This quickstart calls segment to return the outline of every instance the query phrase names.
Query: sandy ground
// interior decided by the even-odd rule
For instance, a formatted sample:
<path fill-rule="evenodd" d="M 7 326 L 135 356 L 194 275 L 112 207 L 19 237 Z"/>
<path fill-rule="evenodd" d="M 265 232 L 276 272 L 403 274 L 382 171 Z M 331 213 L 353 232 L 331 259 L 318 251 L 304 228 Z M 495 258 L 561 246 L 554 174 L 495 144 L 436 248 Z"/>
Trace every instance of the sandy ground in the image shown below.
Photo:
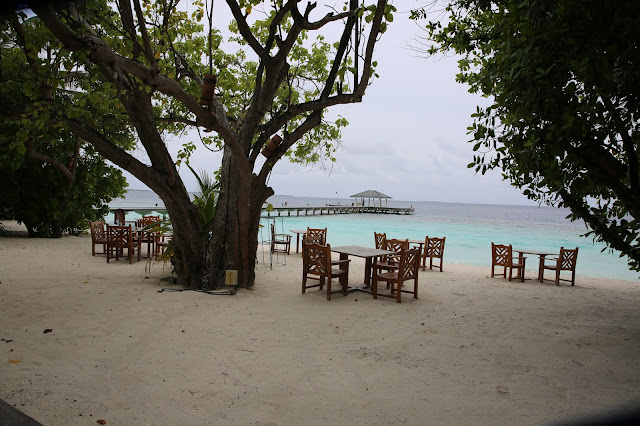
<path fill-rule="evenodd" d="M 106 263 L 104 256 L 91 256 L 89 236 L 53 240 L 25 238 L 24 234 L 12 232 L 0 239 L 0 398 L 46 425 L 95 425 L 99 419 L 113 425 L 326 424 L 389 424 L 522 425 L 547 423 L 600 413 L 625 413 L 637 408 L 640 400 L 640 282 L 605 280 L 578 276 L 576 286 L 513 282 L 489 277 L 489 269 L 445 263 L 445 272 L 420 272 L 420 299 L 405 295 L 402 304 L 357 292 L 327 300 L 316 288 L 301 295 L 301 256 L 287 255 L 286 264 L 258 264 L 255 290 L 241 290 L 233 297 L 194 292 L 158 292 L 169 285 L 160 280 L 171 272 L 158 263 L 146 274 L 145 263 Z M 350 281 L 362 280 L 364 263 L 356 258 L 351 264 Z"/>

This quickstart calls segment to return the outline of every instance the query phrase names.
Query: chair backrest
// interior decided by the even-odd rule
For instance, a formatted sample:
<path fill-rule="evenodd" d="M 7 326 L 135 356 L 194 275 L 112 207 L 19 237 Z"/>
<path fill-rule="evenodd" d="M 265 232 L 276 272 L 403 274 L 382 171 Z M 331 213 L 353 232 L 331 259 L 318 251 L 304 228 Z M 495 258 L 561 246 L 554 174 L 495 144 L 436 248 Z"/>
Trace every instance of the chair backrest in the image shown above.
<path fill-rule="evenodd" d="M 560 267 L 560 270 L 571 270 L 571 271 L 575 270 L 576 264 L 577 262 L 578 248 L 574 249 L 564 249 L 564 247 L 561 247 L 560 254 L 558 259 L 558 263 Z"/>
<path fill-rule="evenodd" d="M 149 226 L 160 222 L 160 216 L 145 216 L 141 218 L 139 222 L 141 227 L 145 228 Z"/>
<path fill-rule="evenodd" d="M 107 238 L 109 246 L 116 247 L 127 248 L 132 246 L 132 234 L 131 225 L 121 226 L 123 225 L 114 225 L 116 226 L 107 225 Z"/>
<path fill-rule="evenodd" d="M 322 238 L 322 245 L 325 245 L 326 243 L 327 228 L 321 229 L 319 229 L 307 228 L 306 236 L 320 235 Z"/>
<path fill-rule="evenodd" d="M 501 245 L 492 243 L 492 265 L 505 266 L 512 266 L 512 245 Z"/>
<path fill-rule="evenodd" d="M 391 251 L 399 253 L 404 249 L 406 249 L 405 250 L 409 248 L 409 244 L 408 239 L 400 240 L 402 239 L 387 239 L 386 242 L 386 248 L 384 249 Z"/>
<path fill-rule="evenodd" d="M 414 248 L 412 249 L 403 249 L 401 253 L 400 259 L 399 272 L 398 272 L 400 280 L 403 281 L 415 278 L 418 272 L 419 265 L 420 259 L 420 248 Z"/>
<path fill-rule="evenodd" d="M 400 262 L 401 255 L 403 250 L 409 250 L 409 244 L 408 239 L 403 240 L 397 239 L 386 239 L 386 247 L 383 249 L 394 252 L 394 254 L 387 255 L 386 260 L 389 261 Z"/>
<path fill-rule="evenodd" d="M 330 245 L 325 245 L 310 243 L 305 246 L 304 252 L 305 260 L 305 273 L 317 275 L 322 277 L 326 277 L 330 274 L 331 254 Z"/>
<path fill-rule="evenodd" d="M 443 255 L 445 240 L 446 236 L 442 238 L 427 238 L 426 247 L 425 245 L 426 256 L 433 257 L 442 257 Z"/>
<path fill-rule="evenodd" d="M 99 221 L 90 221 L 90 228 L 91 232 L 92 240 L 96 241 L 97 240 L 101 240 L 106 239 L 106 234 L 104 222 L 101 220 L 97 220 Z"/>
<path fill-rule="evenodd" d="M 125 221 L 125 214 L 124 209 L 116 209 L 114 212 L 114 223 L 117 225 L 124 225 Z"/>
<path fill-rule="evenodd" d="M 303 248 L 308 244 L 314 244 L 325 245 L 323 244 L 322 243 L 324 238 L 320 235 L 305 235 L 303 238 L 302 245 L 303 243 Z"/>
<path fill-rule="evenodd" d="M 374 232 L 375 245 L 376 249 L 386 249 L 386 234 L 384 233 L 378 233 Z"/>

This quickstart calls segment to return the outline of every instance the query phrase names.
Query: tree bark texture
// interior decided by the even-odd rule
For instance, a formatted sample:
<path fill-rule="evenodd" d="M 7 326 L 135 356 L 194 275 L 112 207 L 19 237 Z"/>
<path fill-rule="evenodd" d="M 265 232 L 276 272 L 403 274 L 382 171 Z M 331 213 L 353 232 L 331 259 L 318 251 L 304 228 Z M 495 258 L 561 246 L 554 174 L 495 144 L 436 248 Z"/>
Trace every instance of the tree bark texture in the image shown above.
<path fill-rule="evenodd" d="M 252 171 L 245 157 L 239 158 L 229 149 L 225 149 L 221 173 L 222 186 L 217 206 L 212 237 L 206 249 L 202 285 L 202 289 L 208 290 L 222 288 L 225 284 L 226 270 L 238 270 L 238 287 L 243 288 L 252 288 L 255 282 L 255 267 L 258 243 L 257 239 L 262 205 L 267 198 L 273 194 L 273 190 L 265 185 Z"/>

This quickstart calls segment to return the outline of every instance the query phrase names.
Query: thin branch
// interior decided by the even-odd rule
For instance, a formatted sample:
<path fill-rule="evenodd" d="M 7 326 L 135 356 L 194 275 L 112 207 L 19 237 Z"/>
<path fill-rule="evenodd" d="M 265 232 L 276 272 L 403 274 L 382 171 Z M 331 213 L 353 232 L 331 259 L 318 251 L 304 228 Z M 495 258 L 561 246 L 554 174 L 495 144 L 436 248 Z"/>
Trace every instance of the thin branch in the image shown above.
<path fill-rule="evenodd" d="M 233 0 L 226 0 L 229 7 L 238 25 L 239 30 L 242 37 L 246 40 L 249 45 L 259 57 L 263 57 L 265 50 L 264 48 L 258 41 L 254 36 L 247 22 L 245 17 L 242 12 L 237 1 Z"/>

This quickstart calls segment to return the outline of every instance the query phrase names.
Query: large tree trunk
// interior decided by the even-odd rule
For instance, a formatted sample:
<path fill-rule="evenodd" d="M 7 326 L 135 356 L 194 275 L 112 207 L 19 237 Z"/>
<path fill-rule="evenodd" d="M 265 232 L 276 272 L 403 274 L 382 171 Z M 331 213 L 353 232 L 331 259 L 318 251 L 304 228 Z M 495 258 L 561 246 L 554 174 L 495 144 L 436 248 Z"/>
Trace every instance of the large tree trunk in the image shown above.
<path fill-rule="evenodd" d="M 203 268 L 203 258 L 205 246 L 205 237 L 196 208 L 190 200 L 188 193 L 180 181 L 171 187 L 165 182 L 152 188 L 164 202 L 171 220 L 173 231 L 173 246 L 174 252 L 172 260 L 176 275 L 178 284 L 193 289 L 200 288 Z M 178 183 L 183 188 L 175 188 Z"/>
<path fill-rule="evenodd" d="M 243 288 L 251 288 L 255 282 L 255 267 L 258 241 L 257 240 L 262 204 L 273 193 L 272 189 L 266 186 L 252 171 L 249 163 L 246 158 L 238 158 L 232 154 L 230 149 L 225 149 L 221 173 L 221 191 L 217 205 L 212 238 L 206 249 L 202 288 L 208 290 L 220 288 L 225 285 L 226 271 L 233 270 L 238 271 L 238 287 Z"/>

